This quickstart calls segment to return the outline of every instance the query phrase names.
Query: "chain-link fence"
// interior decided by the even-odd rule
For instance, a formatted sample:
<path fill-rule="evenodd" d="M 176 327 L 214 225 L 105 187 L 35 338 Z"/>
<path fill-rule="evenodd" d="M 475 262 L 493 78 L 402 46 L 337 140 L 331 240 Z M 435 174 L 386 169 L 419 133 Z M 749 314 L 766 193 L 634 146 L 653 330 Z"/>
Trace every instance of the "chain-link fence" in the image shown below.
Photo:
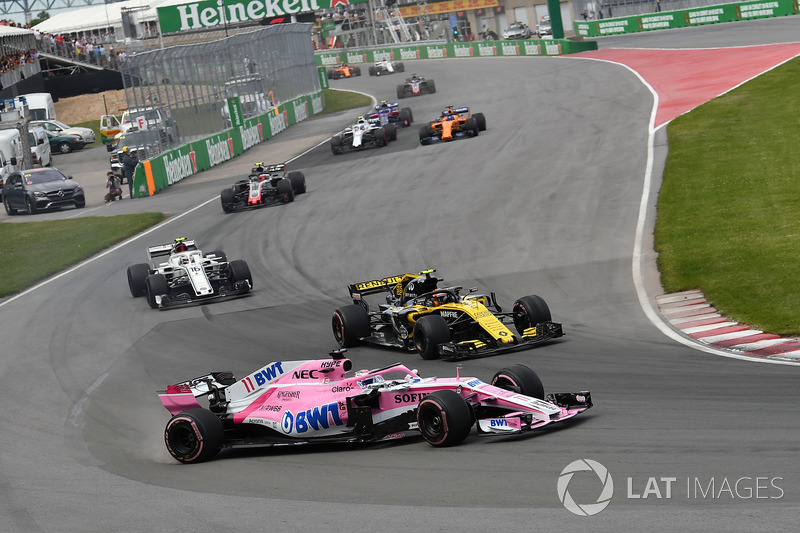
<path fill-rule="evenodd" d="M 238 96 L 244 119 L 265 113 L 282 102 L 319 91 L 320 87 L 311 38 L 311 24 L 280 24 L 230 36 L 216 41 L 176 46 L 130 55 L 121 69 L 125 88 L 128 110 L 122 115 L 123 129 L 133 126 L 158 131 L 159 151 L 222 131 L 231 126 L 226 98 Z"/>

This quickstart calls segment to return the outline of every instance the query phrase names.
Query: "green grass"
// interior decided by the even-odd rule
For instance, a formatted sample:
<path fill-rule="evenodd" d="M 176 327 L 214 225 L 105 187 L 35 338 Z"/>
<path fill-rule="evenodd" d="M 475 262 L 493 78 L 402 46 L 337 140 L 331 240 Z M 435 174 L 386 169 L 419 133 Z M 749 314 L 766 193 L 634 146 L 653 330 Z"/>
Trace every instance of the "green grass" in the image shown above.
<path fill-rule="evenodd" d="M 358 108 L 370 105 L 372 101 L 370 97 L 354 92 L 331 89 L 323 89 L 324 98 L 326 105 L 325 109 L 320 113 L 313 116 L 321 116 L 349 109 Z"/>
<path fill-rule="evenodd" d="M 655 243 L 664 288 L 667 293 L 700 287 L 710 302 L 728 316 L 773 334 L 800 335 L 798 266 L 800 262 L 800 196 L 797 183 L 800 178 L 800 151 L 797 146 L 800 129 L 800 102 L 797 91 L 797 81 L 800 77 L 800 59 L 796 59 L 675 120 L 668 127 L 669 152 L 658 203 Z"/>
<path fill-rule="evenodd" d="M 143 213 L 110 217 L 89 217 L 59 220 L 55 222 L 28 222 L 0 224 L 0 262 L 3 266 L 3 274 L 0 278 L 0 297 L 8 296 L 49 277 L 111 246 L 156 224 L 165 218 L 162 213 Z"/>

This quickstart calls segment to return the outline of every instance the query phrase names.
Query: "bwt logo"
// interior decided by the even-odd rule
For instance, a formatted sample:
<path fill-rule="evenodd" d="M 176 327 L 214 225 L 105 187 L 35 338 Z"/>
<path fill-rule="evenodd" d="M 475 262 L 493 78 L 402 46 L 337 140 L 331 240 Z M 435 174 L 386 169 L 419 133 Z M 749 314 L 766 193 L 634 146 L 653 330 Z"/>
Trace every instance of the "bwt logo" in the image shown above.
<path fill-rule="evenodd" d="M 607 469 L 601 463 L 588 459 L 575 460 L 562 470 L 557 483 L 557 491 L 560 500 L 567 510 L 579 516 L 593 516 L 604 510 L 609 504 L 613 495 L 613 480 Z M 579 504 L 573 499 L 568 489 L 573 477 L 577 472 L 592 472 L 598 477 L 602 484 L 602 490 L 595 503 Z"/>

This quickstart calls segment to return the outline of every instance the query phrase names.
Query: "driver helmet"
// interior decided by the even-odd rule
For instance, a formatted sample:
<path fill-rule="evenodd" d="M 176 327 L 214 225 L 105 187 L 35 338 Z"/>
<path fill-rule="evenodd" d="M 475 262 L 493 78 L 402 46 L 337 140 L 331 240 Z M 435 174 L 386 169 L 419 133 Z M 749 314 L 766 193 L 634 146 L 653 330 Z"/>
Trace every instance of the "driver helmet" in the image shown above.
<path fill-rule="evenodd" d="M 183 238 L 179 240 L 178 239 L 173 247 L 172 253 L 179 253 L 188 251 L 187 245 L 183 242 Z"/>
<path fill-rule="evenodd" d="M 445 303 L 446 294 L 444 293 L 436 293 L 432 295 L 432 305 L 433 307 L 437 307 Z"/>

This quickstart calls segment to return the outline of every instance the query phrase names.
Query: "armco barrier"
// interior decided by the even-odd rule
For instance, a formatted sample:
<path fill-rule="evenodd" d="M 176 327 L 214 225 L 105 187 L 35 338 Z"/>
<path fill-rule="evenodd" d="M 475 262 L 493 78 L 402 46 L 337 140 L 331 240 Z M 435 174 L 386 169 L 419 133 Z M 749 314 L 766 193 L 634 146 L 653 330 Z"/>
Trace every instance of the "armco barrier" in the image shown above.
<path fill-rule="evenodd" d="M 136 197 L 152 195 L 185 178 L 201 171 L 206 170 L 242 154 L 252 147 L 273 137 L 293 125 L 324 109 L 323 94 L 319 92 L 311 95 L 304 96 L 280 105 L 267 113 L 244 121 L 240 128 L 232 128 L 206 138 L 196 140 L 166 152 L 152 159 L 142 162 L 137 166 L 134 176 L 134 191 Z"/>
<path fill-rule="evenodd" d="M 494 41 L 409 45 L 387 48 L 363 50 L 339 50 L 316 54 L 317 65 L 326 66 L 342 63 L 354 64 L 369 63 L 382 60 L 404 61 L 422 59 L 505 56 L 537 56 L 570 54 L 597 49 L 597 43 L 593 41 L 574 41 L 566 39 L 532 39 L 528 40 Z"/>
<path fill-rule="evenodd" d="M 600 20 L 575 22 L 574 26 L 576 35 L 587 37 L 595 37 L 663 29 L 677 28 L 760 18 L 794 15 L 799 13 L 798 0 L 769 0 L 722 4 L 684 10 L 679 10 Z"/>

